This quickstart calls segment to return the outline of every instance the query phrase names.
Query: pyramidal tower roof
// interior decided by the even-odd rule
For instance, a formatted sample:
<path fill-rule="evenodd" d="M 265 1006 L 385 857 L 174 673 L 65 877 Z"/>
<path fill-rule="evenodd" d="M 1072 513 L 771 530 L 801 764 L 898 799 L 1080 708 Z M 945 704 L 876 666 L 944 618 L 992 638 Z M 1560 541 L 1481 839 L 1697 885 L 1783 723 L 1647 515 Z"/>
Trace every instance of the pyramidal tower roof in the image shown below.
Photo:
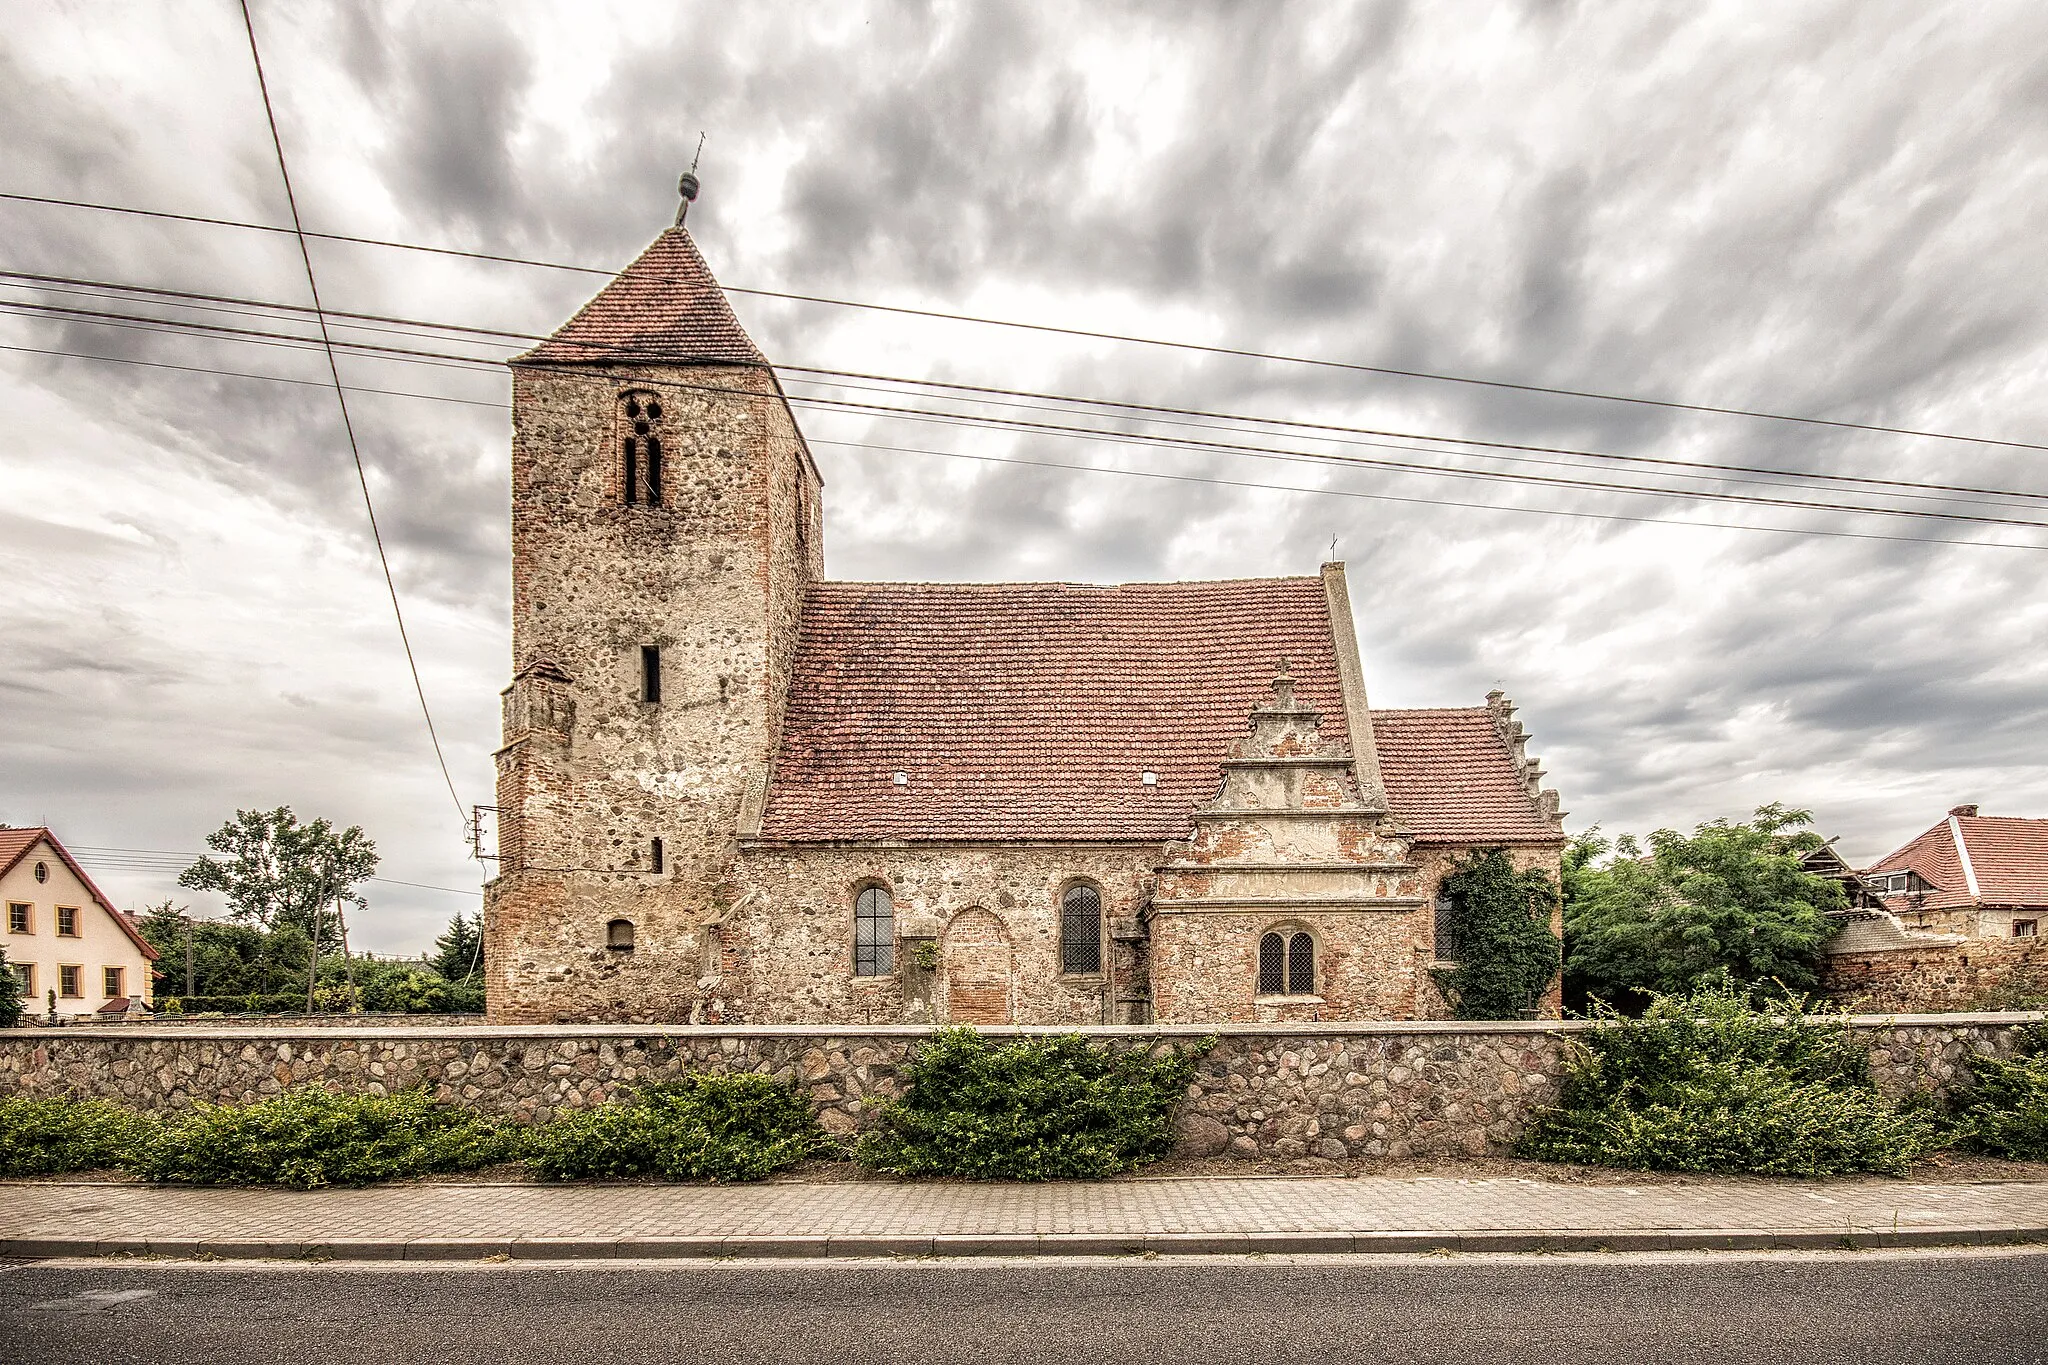
<path fill-rule="evenodd" d="M 722 365 L 767 366 L 766 358 L 747 335 L 687 230 L 680 225 L 664 230 L 641 255 L 544 343 L 516 358 L 515 363 Z"/>

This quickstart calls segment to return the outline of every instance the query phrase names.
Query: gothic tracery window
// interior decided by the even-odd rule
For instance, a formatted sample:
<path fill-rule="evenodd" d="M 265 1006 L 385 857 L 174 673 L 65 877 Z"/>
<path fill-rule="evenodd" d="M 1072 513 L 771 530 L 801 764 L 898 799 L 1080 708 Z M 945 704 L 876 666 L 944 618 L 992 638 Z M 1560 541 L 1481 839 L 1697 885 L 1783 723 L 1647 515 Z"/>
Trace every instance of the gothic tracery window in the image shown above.
<path fill-rule="evenodd" d="M 658 396 L 648 391 L 632 390 L 621 394 L 619 404 L 619 424 L 621 447 L 623 500 L 626 505 L 662 506 L 662 443 L 661 438 L 663 407 Z"/>

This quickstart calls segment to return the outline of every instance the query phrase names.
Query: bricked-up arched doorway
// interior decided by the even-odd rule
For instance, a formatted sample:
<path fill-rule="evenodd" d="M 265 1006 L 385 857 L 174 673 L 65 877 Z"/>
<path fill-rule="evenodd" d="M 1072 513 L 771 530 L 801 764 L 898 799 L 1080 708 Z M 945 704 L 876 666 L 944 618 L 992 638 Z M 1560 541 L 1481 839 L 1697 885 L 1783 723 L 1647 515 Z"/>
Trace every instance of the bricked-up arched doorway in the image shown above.
<path fill-rule="evenodd" d="M 1004 923 L 993 913 L 978 908 L 964 911 L 952 918 L 944 933 L 944 958 L 948 1022 L 955 1024 L 995 1025 L 1011 1023 L 1012 950 Z"/>

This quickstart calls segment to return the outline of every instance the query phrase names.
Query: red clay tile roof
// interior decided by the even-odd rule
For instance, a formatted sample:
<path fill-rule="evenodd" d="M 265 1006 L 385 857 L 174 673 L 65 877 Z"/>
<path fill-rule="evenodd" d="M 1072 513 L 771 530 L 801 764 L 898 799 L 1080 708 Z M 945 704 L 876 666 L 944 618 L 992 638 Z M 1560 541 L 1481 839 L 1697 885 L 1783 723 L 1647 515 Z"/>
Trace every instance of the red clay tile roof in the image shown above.
<path fill-rule="evenodd" d="M 1980 816 L 1955 816 L 1977 883 L 1977 895 L 1972 895 L 1947 817 L 1867 870 L 1871 873 L 1911 870 L 1938 889 L 1928 893 L 1919 908 L 1940 909 L 1979 905 L 2048 908 L 2048 819 Z M 1901 903 L 1897 896 L 1885 898 L 1888 905 Z"/>
<path fill-rule="evenodd" d="M 160 955 L 141 935 L 130 917 L 112 904 L 51 832 L 45 827 L 0 829 L 0 876 L 4 876 L 39 843 L 46 840 L 61 860 L 86 888 L 94 900 L 116 923 L 149 960 L 155 961 Z"/>
<path fill-rule="evenodd" d="M 826 583 L 813 586 L 806 603 L 780 751 L 760 833 L 770 840 L 1167 840 L 1187 837 L 1192 807 L 1214 796 L 1227 743 L 1245 731 L 1249 709 L 1267 697 L 1277 659 L 1288 659 L 1299 699 L 1321 710 L 1323 734 L 1348 739 L 1326 598 L 1319 578 L 1101 586 L 1056 583 L 975 585 Z M 1507 752 L 1487 721 L 1485 737 L 1452 722 L 1440 757 L 1415 752 L 1430 736 L 1408 728 L 1397 779 L 1427 791 L 1446 772 L 1492 804 L 1445 823 L 1427 798 L 1415 800 L 1417 830 L 1488 828 L 1496 838 L 1522 837 L 1534 818 L 1527 801 L 1502 819 L 1501 787 L 1516 782 Z M 1389 787 L 1405 817 L 1409 795 L 1389 769 Z M 1499 766 L 1493 778 L 1465 770 L 1473 764 Z M 1139 779 L 1148 768 L 1159 776 L 1154 788 Z"/>
<path fill-rule="evenodd" d="M 1530 797 L 1490 712 L 1483 707 L 1373 711 L 1373 727 L 1390 808 L 1421 842 L 1549 841 L 1563 838 L 1559 829 L 1542 818 Z"/>
<path fill-rule="evenodd" d="M 557 363 L 644 363 L 766 366 L 765 357 L 746 334 L 687 231 L 679 227 L 665 230 L 647 249 L 548 340 L 514 361 Z"/>

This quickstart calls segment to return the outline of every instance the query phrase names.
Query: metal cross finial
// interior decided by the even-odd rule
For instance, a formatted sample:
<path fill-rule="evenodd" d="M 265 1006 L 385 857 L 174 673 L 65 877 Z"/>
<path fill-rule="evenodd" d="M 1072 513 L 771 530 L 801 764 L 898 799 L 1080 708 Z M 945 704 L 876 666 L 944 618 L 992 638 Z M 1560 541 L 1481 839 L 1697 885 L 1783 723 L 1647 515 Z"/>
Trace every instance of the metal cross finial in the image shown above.
<path fill-rule="evenodd" d="M 679 177 L 678 190 L 681 200 L 674 226 L 682 227 L 690 205 L 698 196 L 700 185 L 696 172 L 706 134 L 700 131 L 700 140 L 690 168 Z"/>

